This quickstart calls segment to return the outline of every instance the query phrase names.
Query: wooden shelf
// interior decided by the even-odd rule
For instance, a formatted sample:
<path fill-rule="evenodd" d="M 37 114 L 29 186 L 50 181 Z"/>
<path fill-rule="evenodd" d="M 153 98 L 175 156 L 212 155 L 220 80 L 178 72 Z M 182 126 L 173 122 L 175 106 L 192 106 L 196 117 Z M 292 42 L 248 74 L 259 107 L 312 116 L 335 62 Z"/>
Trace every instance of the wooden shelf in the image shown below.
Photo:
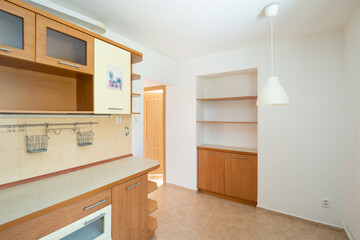
<path fill-rule="evenodd" d="M 148 198 L 148 214 L 150 214 L 156 210 L 157 208 L 158 210 L 158 206 L 156 201 Z"/>
<path fill-rule="evenodd" d="M 133 112 L 130 114 L 142 114 L 139 112 Z"/>
<path fill-rule="evenodd" d="M 255 96 L 244 96 L 240 97 L 234 97 L 218 98 L 199 98 L 196 100 L 203 101 L 230 101 L 243 100 L 247 100 L 256 99 L 259 97 Z"/>
<path fill-rule="evenodd" d="M 141 96 L 141 94 L 139 93 L 131 93 L 132 96 Z"/>
<path fill-rule="evenodd" d="M 141 75 L 133 73 L 131 75 L 131 79 L 134 80 L 140 80 L 141 79 Z"/>
<path fill-rule="evenodd" d="M 224 123 L 239 124 L 256 124 L 259 122 L 246 122 L 230 121 L 197 121 L 197 123 Z"/>
<path fill-rule="evenodd" d="M 148 194 L 156 190 L 157 188 L 158 190 L 158 186 L 157 183 L 152 181 L 148 180 Z"/>
<path fill-rule="evenodd" d="M 0 113 L 9 114 L 94 114 L 94 111 L 57 111 L 37 110 L 0 110 Z"/>
<path fill-rule="evenodd" d="M 156 230 L 158 226 L 157 223 L 157 219 L 151 216 L 148 216 L 148 235 L 152 235 L 155 230 Z"/>

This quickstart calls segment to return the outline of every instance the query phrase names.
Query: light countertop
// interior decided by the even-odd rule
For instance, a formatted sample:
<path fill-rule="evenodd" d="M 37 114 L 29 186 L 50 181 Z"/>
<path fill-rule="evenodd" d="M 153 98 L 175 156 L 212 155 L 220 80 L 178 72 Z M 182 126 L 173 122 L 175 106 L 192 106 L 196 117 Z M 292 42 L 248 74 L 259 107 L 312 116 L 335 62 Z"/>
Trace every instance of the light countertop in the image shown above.
<path fill-rule="evenodd" d="M 22 217 L 35 212 L 78 196 L 139 173 L 159 165 L 158 161 L 139 157 L 129 157 L 68 173 L 33 182 L 16 186 L 6 189 L 0 190 L 0 225 Z"/>
<path fill-rule="evenodd" d="M 238 147 L 228 146 L 220 145 L 206 144 L 203 144 L 198 146 L 198 147 L 203 148 L 217 149 L 231 151 L 243 152 L 252 153 L 256 153 L 256 155 L 258 151 L 257 148 L 250 148 Z"/>

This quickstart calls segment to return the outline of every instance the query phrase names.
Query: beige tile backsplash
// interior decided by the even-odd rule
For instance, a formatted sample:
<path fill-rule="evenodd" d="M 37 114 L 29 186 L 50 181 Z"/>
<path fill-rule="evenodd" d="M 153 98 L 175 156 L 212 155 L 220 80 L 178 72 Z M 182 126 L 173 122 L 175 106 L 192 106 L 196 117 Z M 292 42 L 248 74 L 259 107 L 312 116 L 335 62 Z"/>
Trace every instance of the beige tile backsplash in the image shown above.
<path fill-rule="evenodd" d="M 130 154 L 132 150 L 131 141 L 131 115 L 122 115 L 122 122 L 117 124 L 114 116 L 107 118 L 0 118 L 0 125 L 31 123 L 58 123 L 89 122 L 87 121 L 100 122 L 96 125 L 93 125 L 92 129 L 95 134 L 94 139 L 94 144 L 89 146 L 78 146 L 76 134 L 71 130 L 62 130 L 60 134 L 56 135 L 53 131 L 49 131 L 48 151 L 41 153 L 27 153 L 26 149 L 25 132 L 19 132 L 18 129 L 14 132 L 9 132 L 9 129 L 4 128 L 0 128 L 0 185 L 3 184 L 33 177 L 104 160 L 115 157 Z M 27 129 L 28 135 L 40 135 L 45 133 L 43 126 Z M 127 125 L 130 129 L 130 134 L 125 137 L 125 128 Z M 81 129 L 81 131 L 86 131 L 91 129 L 88 125 L 85 129 Z"/>

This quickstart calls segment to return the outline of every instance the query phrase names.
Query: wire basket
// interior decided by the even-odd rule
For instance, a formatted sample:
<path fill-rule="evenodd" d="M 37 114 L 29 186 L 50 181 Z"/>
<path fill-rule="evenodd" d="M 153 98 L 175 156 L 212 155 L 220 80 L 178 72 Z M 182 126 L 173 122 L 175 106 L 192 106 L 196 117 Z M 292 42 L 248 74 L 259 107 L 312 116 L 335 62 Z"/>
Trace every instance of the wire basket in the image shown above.
<path fill-rule="evenodd" d="M 48 142 L 49 137 L 46 135 L 36 135 L 30 136 L 26 135 L 26 141 L 27 151 L 28 153 L 32 153 L 47 152 Z"/>
<path fill-rule="evenodd" d="M 77 145 L 80 146 L 86 146 L 93 145 L 94 133 L 91 131 L 88 131 L 84 132 L 77 132 Z"/>

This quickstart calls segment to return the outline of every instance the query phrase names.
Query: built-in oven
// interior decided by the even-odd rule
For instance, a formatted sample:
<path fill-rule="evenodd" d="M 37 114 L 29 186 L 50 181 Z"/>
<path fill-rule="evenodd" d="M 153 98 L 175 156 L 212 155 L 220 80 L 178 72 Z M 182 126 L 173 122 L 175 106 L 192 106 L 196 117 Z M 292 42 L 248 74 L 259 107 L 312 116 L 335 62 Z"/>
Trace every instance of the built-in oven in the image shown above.
<path fill-rule="evenodd" d="M 102 240 L 107 240 L 111 239 L 111 204 L 89 215 L 66 226 L 40 239 L 41 240 Z"/>

